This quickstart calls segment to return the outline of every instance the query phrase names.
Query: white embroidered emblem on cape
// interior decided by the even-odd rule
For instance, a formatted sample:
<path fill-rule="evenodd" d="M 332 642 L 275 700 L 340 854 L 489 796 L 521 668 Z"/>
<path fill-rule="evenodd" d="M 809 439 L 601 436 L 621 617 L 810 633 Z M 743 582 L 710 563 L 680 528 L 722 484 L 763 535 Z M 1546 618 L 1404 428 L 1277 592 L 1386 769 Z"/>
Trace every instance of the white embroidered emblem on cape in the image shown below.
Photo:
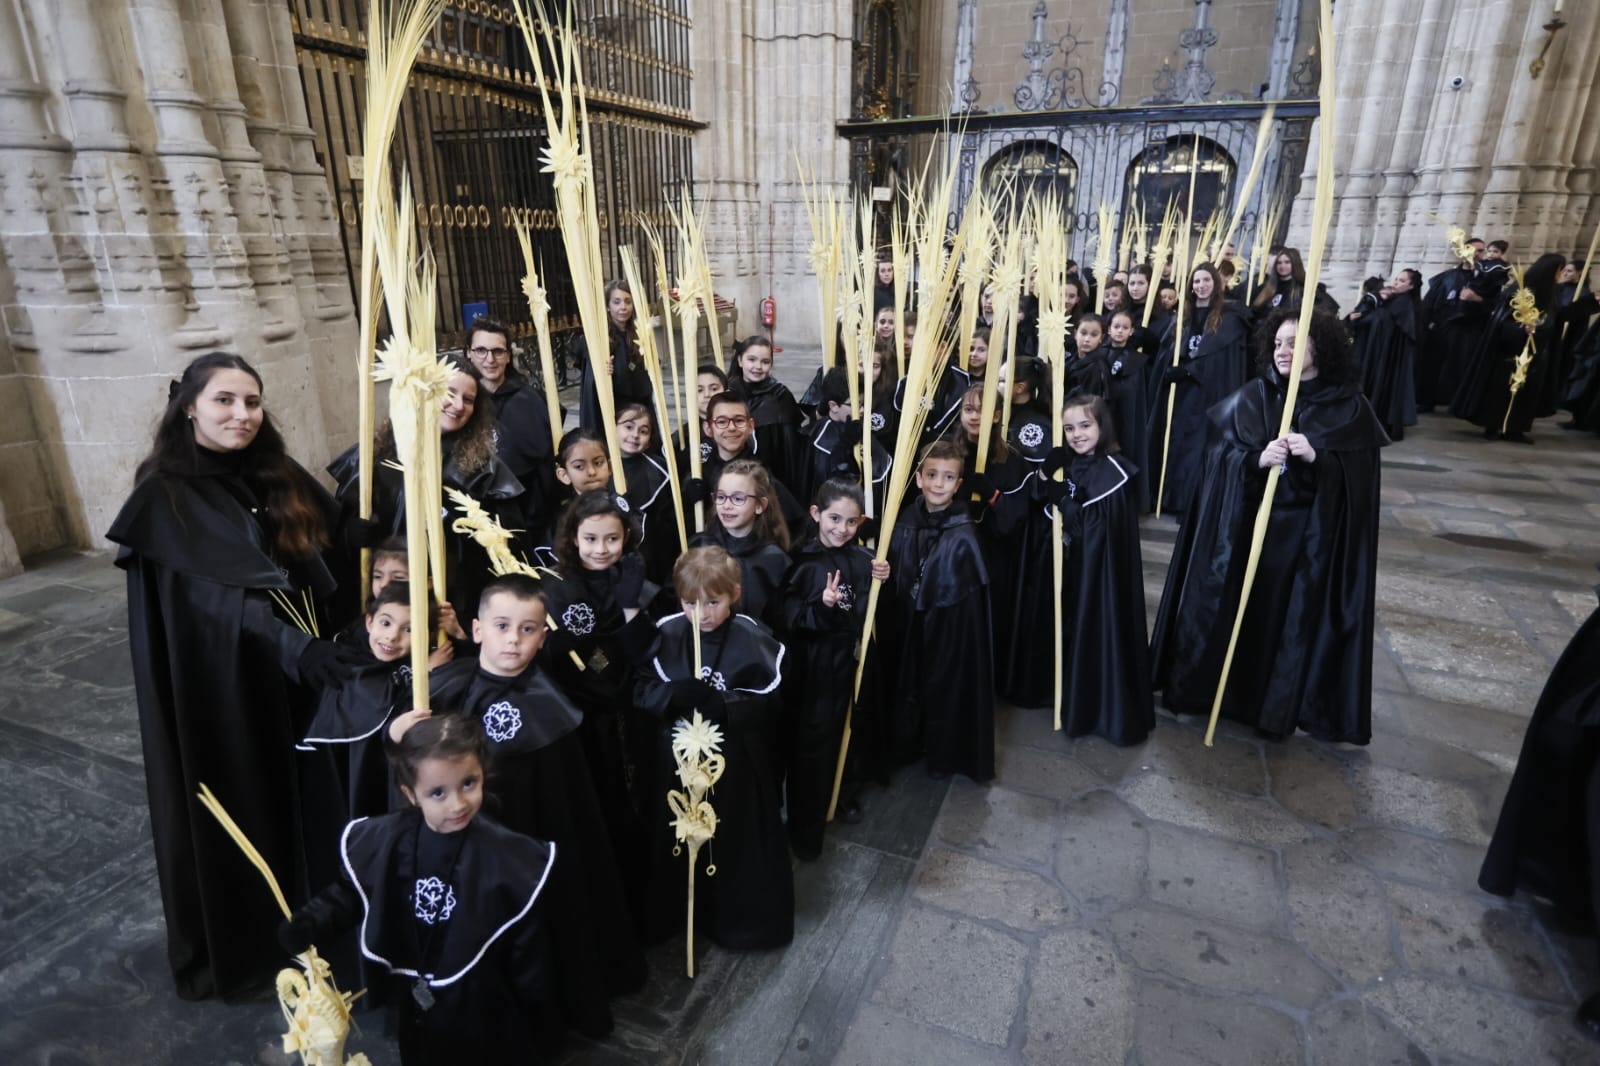
<path fill-rule="evenodd" d="M 510 741 L 521 728 L 522 722 L 520 710 L 507 701 L 500 701 L 490 706 L 484 714 L 483 723 L 486 735 L 496 743 Z"/>
<path fill-rule="evenodd" d="M 838 587 L 839 598 L 837 608 L 844 611 L 853 611 L 855 603 L 855 595 L 852 585 L 841 583 Z"/>
<path fill-rule="evenodd" d="M 1035 448 L 1042 444 L 1044 439 L 1044 431 L 1042 426 L 1037 423 L 1030 423 L 1023 424 L 1018 431 L 1018 439 L 1020 444 L 1027 448 Z"/>
<path fill-rule="evenodd" d="M 728 691 L 724 676 L 719 672 L 713 670 L 708 666 L 702 666 L 700 673 L 701 680 L 705 681 L 714 689 L 720 692 Z"/>
<path fill-rule="evenodd" d="M 873 412 L 870 417 L 870 423 L 872 431 L 881 431 L 886 426 L 886 420 L 883 414 L 879 412 Z"/>
<path fill-rule="evenodd" d="M 579 602 L 571 605 L 564 611 L 561 619 L 562 625 L 572 633 L 578 636 L 586 636 L 593 631 L 595 624 L 595 616 L 593 610 L 587 603 Z"/>
<path fill-rule="evenodd" d="M 448 920 L 456 904 L 452 887 L 437 877 L 418 878 L 415 884 L 414 903 L 415 916 L 425 923 L 431 925 Z"/>

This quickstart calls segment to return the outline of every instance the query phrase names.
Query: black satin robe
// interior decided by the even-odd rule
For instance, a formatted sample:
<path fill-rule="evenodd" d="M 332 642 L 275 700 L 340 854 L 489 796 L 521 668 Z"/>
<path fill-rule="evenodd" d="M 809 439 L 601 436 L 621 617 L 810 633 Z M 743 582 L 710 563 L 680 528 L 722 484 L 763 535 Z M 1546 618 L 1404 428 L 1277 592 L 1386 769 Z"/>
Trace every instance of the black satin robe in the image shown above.
<path fill-rule="evenodd" d="M 1379 504 L 1379 449 L 1388 443 L 1369 406 L 1353 385 L 1335 385 L 1318 378 L 1301 385 L 1293 427 L 1308 437 L 1317 454 L 1314 464 L 1291 458 L 1277 491 L 1249 607 L 1241 631 L 1222 713 L 1283 738 L 1300 728 L 1324 740 L 1366 744 L 1371 736 L 1371 677 Z M 1250 382 L 1209 413 L 1215 429 L 1199 489 L 1176 542 L 1151 645 L 1153 688 L 1164 692 L 1165 705 L 1178 713 L 1209 713 L 1238 604 L 1256 514 L 1268 474 L 1259 467 L 1259 453 L 1277 436 L 1286 382 L 1273 371 Z"/>
<path fill-rule="evenodd" d="M 1512 317 L 1510 300 L 1515 291 L 1515 285 L 1506 287 L 1485 328 L 1478 335 L 1450 409 L 1452 414 L 1494 433 L 1527 433 L 1539 411 L 1546 376 L 1558 361 L 1559 311 L 1543 314 L 1533 334 L 1535 351 L 1524 382 L 1513 398 L 1510 382 L 1515 362 L 1528 340 L 1527 330 Z"/>
<path fill-rule="evenodd" d="M 410 662 L 382 662 L 373 657 L 342 684 L 324 689 L 301 741 L 302 749 L 326 749 L 334 758 L 344 787 L 345 805 L 341 813 L 346 820 L 384 814 L 390 809 L 392 775 L 385 752 L 383 730 L 396 714 L 411 709 L 413 694 Z"/>
<path fill-rule="evenodd" d="M 1418 342 L 1418 302 L 1404 292 L 1377 303 L 1352 324 L 1354 355 L 1360 367 L 1363 391 L 1391 440 L 1402 440 L 1405 428 L 1416 424 L 1415 365 Z"/>
<path fill-rule="evenodd" d="M 548 940 L 562 919 L 551 909 L 551 882 L 568 855 L 563 848 L 508 830 L 481 812 L 465 829 L 449 834 L 433 833 L 415 807 L 392 814 L 356 820 L 346 828 L 341 847 L 343 878 L 324 889 L 296 915 L 309 920 L 317 939 L 360 925 L 361 950 L 375 978 L 369 986 L 373 1000 L 387 1004 L 397 1015 L 401 1066 L 449 1066 L 456 1063 L 535 1062 L 559 1043 L 558 988 L 570 975 L 549 955 Z M 417 981 L 426 981 L 433 1004 L 423 1010 L 412 993 Z M 424 879 L 436 880 L 445 896 L 419 895 L 418 887 Z"/>
<path fill-rule="evenodd" d="M 1196 491 L 1206 447 L 1209 425 L 1206 412 L 1237 390 L 1249 377 L 1250 357 L 1246 315 L 1237 304 L 1225 303 L 1216 333 L 1203 332 L 1209 309 L 1193 308 L 1183 337 L 1185 349 L 1179 364 L 1192 375 L 1178 382 L 1172 416 L 1170 440 L 1167 436 L 1167 403 L 1171 389 L 1159 384 L 1162 373 L 1171 366 L 1174 335 L 1167 336 L 1152 372 L 1157 384 L 1157 400 L 1150 419 L 1149 455 L 1151 484 L 1163 497 L 1157 503 L 1162 514 L 1186 512 Z M 1168 465 L 1163 488 L 1161 473 L 1164 454 Z"/>
<path fill-rule="evenodd" d="M 751 618 L 737 614 L 716 630 L 701 634 L 701 677 L 724 696 L 724 709 L 705 715 L 721 728 L 725 772 L 708 797 L 719 817 L 715 838 L 700 850 L 696 878 L 696 928 L 723 947 L 736 950 L 782 947 L 794 938 L 794 892 L 787 838 L 781 815 L 783 765 L 781 684 L 785 667 L 785 647 Z M 672 726 L 684 713 L 670 706 L 670 682 L 695 678 L 692 621 L 680 613 L 660 621 L 658 651 L 637 677 L 635 701 L 659 720 L 658 761 L 662 780 L 679 789 L 670 745 Z M 662 788 L 650 859 L 650 886 L 656 917 L 653 932 L 660 937 L 682 932 L 686 920 L 687 853 L 675 855 L 670 813 Z"/>
<path fill-rule="evenodd" d="M 654 413 L 654 392 L 650 378 L 639 350 L 633 324 L 625 331 L 608 322 L 608 340 L 611 356 L 611 381 L 614 411 L 631 402 L 641 403 Z M 587 343 L 581 337 L 576 348 L 581 367 L 579 410 L 579 427 L 600 430 L 604 424 L 597 391 L 593 379 L 593 368 L 587 354 Z M 663 424 L 653 413 L 652 423 L 658 426 Z"/>
<path fill-rule="evenodd" d="M 515 678 L 485 672 L 475 660 L 456 660 L 431 673 L 431 700 L 436 713 L 469 713 L 482 721 L 491 752 L 485 809 L 511 831 L 550 841 L 563 855 L 546 891 L 551 951 L 561 977 L 555 989 L 551 1027 L 569 1026 L 590 1037 L 602 1037 L 613 1027 L 608 997 L 636 989 L 645 979 L 645 967 L 610 832 L 579 733 L 583 715 L 547 677 L 538 660 Z"/>
<path fill-rule="evenodd" d="M 647 576 L 657 585 L 670 584 L 672 568 L 682 549 L 674 511 L 675 501 L 664 460 L 655 451 L 623 456 L 622 463 L 627 485 L 625 503 L 640 532 L 639 552 L 645 560 Z M 688 477 L 687 471 L 680 469 L 680 477 Z"/>
<path fill-rule="evenodd" d="M 1593 666 L 1600 656 L 1600 611 L 1594 612 L 1578 630 L 1552 672 L 1529 721 L 1519 759 L 1477 881 L 1485 891 L 1508 897 L 1521 888 L 1531 895 L 1548 899 L 1563 913 L 1585 923 L 1600 921 L 1600 674 Z"/>
<path fill-rule="evenodd" d="M 930 514 L 921 497 L 911 503 L 893 529 L 889 557 L 893 592 L 879 608 L 887 614 L 877 627 L 888 692 L 891 741 L 897 761 L 905 764 L 925 754 L 929 771 L 936 774 L 961 773 L 981 783 L 994 777 L 994 650 L 991 620 L 989 574 L 972 518 L 955 503 L 946 511 Z"/>
<path fill-rule="evenodd" d="M 1155 723 L 1147 655 L 1146 615 L 1137 505 L 1132 493 L 1134 483 L 1130 463 L 1117 456 L 1089 456 L 1076 457 L 1066 472 L 1074 485 L 1072 501 L 1063 507 L 1063 535 L 1068 538 L 1063 560 L 1062 731 L 1068 738 L 1094 734 L 1122 747 L 1144 741 Z"/>
<path fill-rule="evenodd" d="M 508 372 L 500 388 L 492 393 L 496 419 L 496 456 L 524 488 L 516 504 L 531 528 L 543 528 L 553 523 L 558 484 L 555 477 L 555 453 L 548 407 L 544 394 L 518 375 Z"/>
<path fill-rule="evenodd" d="M 802 503 L 808 507 L 815 503 L 816 492 L 824 482 L 832 478 L 842 478 L 860 483 L 864 480 L 859 457 L 863 439 L 862 425 L 858 420 L 835 421 L 824 416 L 815 422 L 808 436 L 804 477 L 797 485 Z M 872 447 L 872 494 L 875 504 L 875 513 L 881 516 L 893 458 L 873 434 Z"/>
<path fill-rule="evenodd" d="M 1017 531 L 1016 563 L 1004 595 L 995 596 L 994 613 L 1007 617 L 1008 640 L 995 643 L 998 690 L 1006 700 L 1019 707 L 1040 707 L 1052 699 L 1055 641 L 1050 548 L 1051 527 L 1043 507 L 1042 465 L 1051 448 L 1049 414 L 1027 405 L 1013 407 L 1009 442 L 1031 471 L 1026 512 Z"/>
<path fill-rule="evenodd" d="M 746 398 L 762 461 L 781 482 L 791 486 L 801 484 L 805 465 L 804 446 L 801 430 L 803 415 L 791 391 L 780 382 L 770 378 L 760 382 L 736 381 L 736 389 Z"/>
<path fill-rule="evenodd" d="M 1125 458 L 1132 477 L 1128 490 L 1132 504 L 1140 514 L 1150 510 L 1153 490 L 1144 469 L 1148 464 L 1151 378 L 1156 372 L 1150 358 L 1131 343 L 1124 349 L 1110 348 L 1105 349 L 1109 362 L 1110 392 L 1108 397 L 1120 455 Z"/>
<path fill-rule="evenodd" d="M 316 768 L 294 752 L 300 731 L 287 678 L 311 638 L 276 618 L 269 592 L 276 590 L 297 598 L 304 587 L 324 597 L 333 580 L 318 558 L 286 571 L 271 555 L 264 504 L 235 461 L 203 451 L 192 475 L 158 473 L 137 484 L 106 535 L 120 547 L 115 564 L 127 574 L 128 626 L 156 862 L 166 922 L 168 959 L 180 997 L 234 999 L 260 990 L 284 960 L 273 934 L 279 915 L 257 872 L 196 797 L 200 784 L 209 785 L 276 874 L 291 902 L 303 899 L 308 886 L 302 774 Z M 335 840 L 337 812 L 312 814 L 313 823 L 329 822 Z"/>
<path fill-rule="evenodd" d="M 814 536 L 799 548 L 782 595 L 781 617 L 788 653 L 790 679 L 785 692 L 788 721 L 786 807 L 789 838 L 797 854 L 812 859 L 820 853 L 845 716 L 851 705 L 856 669 L 856 655 L 871 585 L 871 553 L 857 545 L 828 549 Z M 861 767 L 874 776 L 881 776 L 882 709 L 865 677 L 861 699 L 852 718 L 852 744 L 845 774 L 853 780 L 862 776 Z M 831 574 L 840 573 L 840 603 L 829 609 L 821 597 Z"/>

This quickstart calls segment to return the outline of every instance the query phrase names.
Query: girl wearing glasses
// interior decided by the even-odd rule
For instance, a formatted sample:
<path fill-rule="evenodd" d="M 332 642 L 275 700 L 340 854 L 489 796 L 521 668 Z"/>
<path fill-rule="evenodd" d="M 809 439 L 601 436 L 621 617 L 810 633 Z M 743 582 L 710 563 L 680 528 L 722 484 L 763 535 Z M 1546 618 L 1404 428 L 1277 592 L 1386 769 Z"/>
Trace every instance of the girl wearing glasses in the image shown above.
<path fill-rule="evenodd" d="M 770 474 L 759 462 L 741 459 L 728 463 L 717 478 L 712 499 L 715 522 L 691 539 L 691 546 L 716 546 L 724 549 L 739 562 L 742 574 L 742 611 L 771 628 L 776 619 L 778 595 L 790 564 L 788 532 Z"/>

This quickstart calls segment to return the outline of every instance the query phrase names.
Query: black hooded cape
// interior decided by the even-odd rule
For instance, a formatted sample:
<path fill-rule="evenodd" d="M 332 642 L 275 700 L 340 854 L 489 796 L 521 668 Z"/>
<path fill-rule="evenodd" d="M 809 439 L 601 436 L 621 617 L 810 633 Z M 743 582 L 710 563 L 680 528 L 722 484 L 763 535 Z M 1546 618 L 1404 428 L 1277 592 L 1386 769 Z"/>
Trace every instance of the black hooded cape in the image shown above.
<path fill-rule="evenodd" d="M 1162 513 L 1185 513 L 1196 490 L 1204 456 L 1209 425 L 1206 413 L 1245 383 L 1251 373 L 1247 315 L 1237 304 L 1226 302 L 1215 334 L 1204 332 L 1209 309 L 1190 308 L 1190 321 L 1184 332 L 1184 348 L 1179 365 L 1183 376 L 1177 383 L 1171 422 L 1170 441 L 1167 437 L 1167 403 L 1171 390 L 1158 382 L 1171 365 L 1175 335 L 1169 333 L 1157 358 L 1153 373 L 1158 383 L 1157 401 L 1150 416 L 1148 452 L 1153 497 L 1158 490 L 1163 499 L 1155 501 Z M 1161 474 L 1164 453 L 1168 465 L 1163 488 Z"/>
<path fill-rule="evenodd" d="M 1155 723 L 1147 655 L 1147 627 L 1137 505 L 1132 493 L 1133 471 L 1129 462 L 1114 455 L 1076 457 L 1066 472 L 1073 485 L 1071 502 L 1063 507 L 1063 535 L 1069 538 L 1063 560 L 1062 731 L 1068 738 L 1094 734 L 1122 747 L 1144 741 Z"/>
<path fill-rule="evenodd" d="M 1418 302 L 1408 293 L 1400 293 L 1378 303 L 1353 324 L 1354 354 L 1360 367 L 1363 390 L 1380 422 L 1391 440 L 1403 440 L 1404 428 L 1417 424 L 1417 408 L 1415 391 L 1418 338 Z"/>
<path fill-rule="evenodd" d="M 466 713 L 479 718 L 491 745 L 487 808 L 510 830 L 550 841 L 564 857 L 546 890 L 552 955 L 561 975 L 547 1026 L 559 1030 L 564 1024 L 594 1038 L 611 1031 L 610 995 L 635 989 L 645 977 L 644 960 L 631 922 L 610 836 L 579 736 L 580 712 L 551 682 L 536 661 L 516 677 L 507 678 L 484 671 L 475 660 L 458 660 L 433 671 L 431 699 L 436 711 Z"/>
<path fill-rule="evenodd" d="M 1600 611 L 1594 612 L 1578 630 L 1552 672 L 1529 721 L 1519 759 L 1479 875 L 1480 888 L 1507 897 L 1521 888 L 1533 895 L 1551 900 L 1566 915 L 1593 923 L 1600 915 L 1600 673 L 1593 667 L 1600 654 Z"/>
<path fill-rule="evenodd" d="M 729 949 L 773 948 L 788 944 L 794 936 L 794 893 L 787 839 L 781 815 L 783 761 L 780 687 L 786 648 L 751 618 L 737 614 L 716 630 L 701 634 L 701 678 L 724 696 L 724 708 L 704 715 L 721 728 L 725 772 L 709 796 L 719 819 L 714 839 L 700 850 L 696 878 L 696 926 L 718 944 Z M 670 682 L 695 678 L 692 621 L 681 613 L 661 620 L 658 651 L 638 676 L 636 701 L 659 719 L 660 808 L 651 849 L 651 892 L 655 906 L 654 935 L 665 936 L 683 929 L 686 915 L 687 853 L 677 855 L 664 791 L 679 788 L 670 746 L 672 725 L 684 714 L 670 705 Z"/>
<path fill-rule="evenodd" d="M 275 617 L 269 591 L 277 590 L 298 598 L 301 587 L 325 596 L 333 581 L 319 559 L 308 561 L 298 582 L 269 555 L 269 539 L 260 522 L 265 508 L 236 464 L 204 452 L 193 475 L 154 473 L 136 486 L 106 535 L 121 546 L 115 564 L 126 572 L 130 642 L 156 860 L 166 921 L 169 961 L 180 996 L 234 998 L 252 993 L 281 966 L 284 957 L 272 934 L 279 917 L 258 873 L 196 797 L 200 784 L 208 784 L 274 871 L 291 900 L 303 899 L 308 886 L 299 786 L 303 760 L 294 751 L 298 734 L 287 680 L 310 638 Z"/>
<path fill-rule="evenodd" d="M 1380 479 L 1379 449 L 1388 441 L 1366 401 L 1352 385 L 1332 384 L 1317 378 L 1301 384 L 1293 428 L 1307 436 L 1317 453 L 1314 464 L 1292 458 L 1277 490 L 1249 608 L 1241 630 L 1222 713 L 1281 738 L 1301 727 L 1321 739 L 1365 744 L 1371 733 L 1371 681 Z M 1209 713 L 1237 608 L 1255 517 L 1268 474 L 1259 467 L 1259 453 L 1277 436 L 1287 382 L 1270 370 L 1212 409 L 1213 437 L 1194 504 L 1178 534 L 1150 648 L 1155 689 L 1163 691 L 1166 706 L 1179 713 Z"/>
<path fill-rule="evenodd" d="M 920 496 L 905 510 L 893 531 L 889 554 L 893 596 L 884 596 L 879 608 L 886 616 L 876 624 L 888 693 L 891 742 L 898 762 L 905 763 L 925 754 L 929 771 L 936 774 L 961 773 L 980 783 L 994 777 L 994 654 L 990 604 L 990 577 L 973 520 L 957 501 L 944 511 L 930 514 Z"/>

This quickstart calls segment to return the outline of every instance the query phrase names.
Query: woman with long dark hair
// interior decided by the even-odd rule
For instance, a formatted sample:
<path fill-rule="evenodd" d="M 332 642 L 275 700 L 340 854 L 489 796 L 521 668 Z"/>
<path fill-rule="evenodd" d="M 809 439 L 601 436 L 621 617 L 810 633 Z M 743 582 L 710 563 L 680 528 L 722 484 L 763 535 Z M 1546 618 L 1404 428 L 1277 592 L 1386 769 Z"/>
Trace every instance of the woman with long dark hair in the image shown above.
<path fill-rule="evenodd" d="M 1283 246 L 1276 253 L 1267 279 L 1257 291 L 1251 302 L 1251 309 L 1258 321 L 1276 311 L 1298 311 L 1303 298 L 1306 276 L 1306 272 L 1299 249 Z M 1319 282 L 1314 300 L 1315 309 L 1336 315 L 1340 307 L 1327 292 L 1325 286 Z"/>
<path fill-rule="evenodd" d="M 605 286 L 609 348 L 607 363 L 615 410 L 628 402 L 642 402 L 654 413 L 654 400 L 651 382 L 641 354 L 638 337 L 638 321 L 630 288 L 624 280 L 613 280 Z M 600 429 L 603 421 L 590 360 L 585 356 L 581 357 L 582 377 L 579 412 L 579 425 L 584 428 Z M 716 329 L 714 318 L 708 328 Z"/>
<path fill-rule="evenodd" d="M 1523 276 L 1523 287 L 1532 293 L 1540 316 L 1537 326 L 1525 327 L 1515 320 L 1511 303 L 1519 289 L 1514 283 L 1505 286 L 1486 327 L 1480 333 L 1451 406 L 1451 413 L 1483 428 L 1485 438 L 1532 444 L 1528 432 L 1540 410 L 1545 377 L 1559 357 L 1561 310 L 1557 304 L 1557 278 L 1566 259 L 1560 254 L 1548 253 L 1539 257 Z M 1516 360 L 1531 336 L 1535 351 L 1521 386 L 1513 398 L 1510 383 Z"/>
<path fill-rule="evenodd" d="M 1194 490 L 1207 437 L 1206 411 L 1243 385 L 1250 375 L 1248 322 L 1242 308 L 1225 298 L 1226 288 L 1216 268 L 1209 262 L 1199 264 L 1192 273 L 1181 351 L 1175 366 L 1172 349 L 1177 342 L 1177 329 L 1169 327 L 1151 372 L 1160 379 L 1150 424 L 1149 461 L 1151 491 L 1162 498 L 1153 502 L 1162 513 L 1183 513 Z M 1168 436 L 1167 401 L 1175 384 L 1176 394 Z M 1167 469 L 1164 481 L 1161 474 L 1163 461 Z"/>
<path fill-rule="evenodd" d="M 1421 336 L 1421 274 L 1416 270 L 1402 269 L 1363 300 L 1364 308 L 1351 326 L 1355 356 L 1361 377 L 1361 387 L 1392 441 L 1403 439 L 1405 428 L 1417 424 L 1416 377 L 1415 370 Z"/>
<path fill-rule="evenodd" d="M 447 488 L 455 488 L 476 500 L 509 531 L 525 530 L 529 524 L 519 505 L 525 488 L 498 457 L 496 445 L 496 412 L 491 394 L 481 386 L 481 372 L 463 355 L 452 353 L 440 357 L 452 370 L 440 415 L 442 481 Z M 487 553 L 466 535 L 454 532 L 451 521 L 446 521 L 446 593 L 459 619 L 476 617 L 479 595 L 491 577 Z M 406 530 L 403 473 L 388 464 L 396 458 L 392 423 L 385 421 L 376 434 L 372 521 L 378 536 L 400 535 Z M 356 499 L 357 449 L 353 446 L 327 467 L 339 484 L 338 497 L 350 512 Z M 447 497 L 445 506 L 455 513 Z"/>
<path fill-rule="evenodd" d="M 326 561 L 333 501 L 292 457 L 264 407 L 261 377 L 238 356 L 215 353 L 196 358 L 172 386 L 150 452 L 138 468 L 133 491 L 106 535 L 120 546 L 116 564 L 127 573 L 129 631 L 156 858 L 168 933 L 168 956 L 179 996 L 241 998 L 262 990 L 284 959 L 273 934 L 279 917 L 255 870 L 195 797 L 201 784 L 209 784 L 295 901 L 305 896 L 307 877 L 291 699 L 287 678 L 318 685 L 342 678 L 354 653 L 301 631 L 277 613 L 313 616 L 335 585 Z"/>
<path fill-rule="evenodd" d="M 1279 435 L 1299 316 L 1298 310 L 1272 314 L 1263 327 L 1262 345 L 1270 352 L 1259 375 L 1209 411 L 1212 433 L 1200 482 L 1174 548 L 1151 645 L 1153 688 L 1164 692 L 1164 704 L 1176 713 L 1203 714 L 1210 711 L 1240 598 L 1253 525 L 1271 467 L 1282 469 L 1221 712 L 1278 740 L 1302 729 L 1325 741 L 1366 744 L 1371 735 L 1371 683 L 1380 475 L 1379 449 L 1389 442 L 1358 385 L 1358 373 L 1344 326 L 1330 315 L 1314 313 L 1290 431 Z"/>

